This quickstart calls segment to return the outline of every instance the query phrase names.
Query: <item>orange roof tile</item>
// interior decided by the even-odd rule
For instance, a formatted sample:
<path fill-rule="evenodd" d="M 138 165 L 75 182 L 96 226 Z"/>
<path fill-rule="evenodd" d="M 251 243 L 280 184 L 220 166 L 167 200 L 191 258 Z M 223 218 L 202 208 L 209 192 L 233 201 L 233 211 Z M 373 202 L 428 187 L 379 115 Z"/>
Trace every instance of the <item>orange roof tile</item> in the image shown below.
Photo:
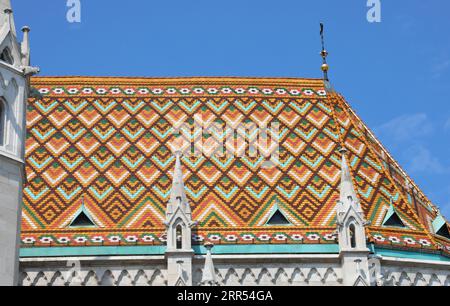
<path fill-rule="evenodd" d="M 161 244 L 165 242 L 163 221 L 171 185 L 171 177 L 174 165 L 172 148 L 189 144 L 186 140 L 190 137 L 203 141 L 203 154 L 185 155 L 182 160 L 184 169 L 186 191 L 192 207 L 193 218 L 200 223 L 194 231 L 194 242 L 212 239 L 216 243 L 267 243 L 267 236 L 274 243 L 335 243 L 335 207 L 339 190 L 340 157 L 337 148 L 343 143 L 349 151 L 348 156 L 354 181 L 366 218 L 371 222 L 367 234 L 376 244 L 423 249 L 449 248 L 449 242 L 432 237 L 429 220 L 436 217 L 436 210 L 339 94 L 325 92 L 322 80 L 289 78 L 120 78 L 98 77 L 41 77 L 32 79 L 32 85 L 43 95 L 42 99 L 29 99 L 27 121 L 26 160 L 27 182 L 24 187 L 24 206 L 22 222 L 22 239 L 25 246 L 97 245 L 99 236 L 103 237 L 102 244 Z M 278 124 L 277 136 L 270 135 L 267 146 L 248 129 L 244 138 L 236 138 L 227 144 L 225 134 L 213 130 L 183 138 L 183 130 L 176 130 L 184 123 L 194 124 L 200 118 L 205 125 L 266 123 L 269 127 Z M 92 229 L 71 229 L 66 225 L 80 206 L 82 196 L 99 227 Z M 408 227 L 404 229 L 385 228 L 381 225 L 392 197 L 397 212 Z M 264 225 L 270 211 L 276 202 L 283 210 L 294 225 L 273 227 Z M 220 156 L 212 152 L 220 142 L 240 156 Z M 247 151 L 251 143 L 259 151 L 255 157 Z M 59 243 L 60 237 L 68 237 L 70 242 Z M 138 241 L 126 240 L 130 236 L 136 236 Z"/>

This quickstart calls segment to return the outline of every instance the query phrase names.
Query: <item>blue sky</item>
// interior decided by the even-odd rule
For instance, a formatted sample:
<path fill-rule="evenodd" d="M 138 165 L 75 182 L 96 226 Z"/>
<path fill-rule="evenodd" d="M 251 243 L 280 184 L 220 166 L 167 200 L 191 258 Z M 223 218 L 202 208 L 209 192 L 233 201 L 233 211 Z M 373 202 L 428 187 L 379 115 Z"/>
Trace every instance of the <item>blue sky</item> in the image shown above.
<path fill-rule="evenodd" d="M 24 1 L 12 0 L 17 26 L 31 25 L 32 55 L 33 63 L 41 67 L 42 75 L 156 76 L 261 76 L 320 77 L 320 42 L 318 33 L 320 20 L 325 23 L 327 47 L 329 51 L 330 77 L 335 88 L 346 96 L 347 100 L 434 203 L 439 206 L 446 216 L 450 217 L 450 38 L 447 31 L 450 27 L 450 2 L 446 0 L 382 0 L 382 23 L 368 23 L 366 17 L 366 0 L 337 1 L 257 0 L 131 0 L 127 1 L 107 0 L 81 0 L 82 7 L 81 24 L 69 24 L 66 19 L 66 0 Z"/>

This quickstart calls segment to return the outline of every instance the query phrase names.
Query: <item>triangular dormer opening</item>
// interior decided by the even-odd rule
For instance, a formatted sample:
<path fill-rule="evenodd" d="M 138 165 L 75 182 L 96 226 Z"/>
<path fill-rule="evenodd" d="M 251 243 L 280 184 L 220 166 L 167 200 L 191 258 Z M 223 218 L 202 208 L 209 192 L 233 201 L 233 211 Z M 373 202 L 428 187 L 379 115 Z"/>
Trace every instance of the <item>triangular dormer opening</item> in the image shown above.
<path fill-rule="evenodd" d="M 97 226 L 88 212 L 83 206 L 77 213 L 68 227 L 75 228 L 98 227 Z"/>
<path fill-rule="evenodd" d="M 402 228 L 406 227 L 405 225 L 395 210 L 392 207 L 392 210 L 388 211 L 383 222 L 383 226 L 398 227 L 402 227 Z"/>
<path fill-rule="evenodd" d="M 449 229 L 447 225 L 448 224 L 444 224 L 436 233 L 436 234 L 445 238 L 450 239 L 450 234 Z"/>
<path fill-rule="evenodd" d="M 401 227 L 405 227 L 405 225 L 402 220 L 397 214 L 398 213 L 394 213 L 390 218 L 385 221 L 384 221 L 383 225 L 386 226 L 392 226 Z"/>
<path fill-rule="evenodd" d="M 434 223 L 432 223 L 435 234 L 445 238 L 450 239 L 450 235 L 449 228 L 446 221 L 443 216 L 439 214 L 433 222 Z"/>
<path fill-rule="evenodd" d="M 277 210 L 271 217 L 267 222 L 266 225 L 289 225 L 291 224 L 287 219 L 281 212 L 280 210 Z"/>
<path fill-rule="evenodd" d="M 272 212 L 267 219 L 267 223 L 266 221 L 265 225 L 272 226 L 288 226 L 293 224 L 289 221 L 289 220 L 284 212 L 279 208 L 278 204 L 274 204 L 276 205 L 272 208 Z"/>

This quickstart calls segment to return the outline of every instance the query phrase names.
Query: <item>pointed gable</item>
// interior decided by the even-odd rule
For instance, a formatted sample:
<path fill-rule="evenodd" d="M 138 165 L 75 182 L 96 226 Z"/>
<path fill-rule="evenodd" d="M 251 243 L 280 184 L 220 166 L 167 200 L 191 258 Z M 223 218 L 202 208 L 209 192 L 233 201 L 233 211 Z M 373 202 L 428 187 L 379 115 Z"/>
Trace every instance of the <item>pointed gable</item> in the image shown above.
<path fill-rule="evenodd" d="M 0 60 L 17 67 L 21 66 L 22 55 L 21 53 L 19 44 L 17 40 L 15 27 L 13 15 L 9 1 L 5 1 L 0 4 Z"/>
<path fill-rule="evenodd" d="M 383 224 L 383 226 L 402 227 L 406 227 L 393 206 L 391 205 L 388 211 L 387 212 L 382 224 Z"/>
<path fill-rule="evenodd" d="M 292 224 L 289 220 L 285 214 L 278 205 L 278 203 L 276 203 L 274 207 L 273 206 L 272 211 L 267 220 L 266 225 L 271 226 L 280 226 L 292 225 Z"/>
<path fill-rule="evenodd" d="M 92 217 L 90 213 L 86 208 L 83 203 L 79 210 L 76 212 L 72 220 L 69 225 L 70 228 L 80 228 L 97 227 L 97 226 Z"/>
<path fill-rule="evenodd" d="M 445 238 L 450 239 L 450 236 L 449 227 L 446 221 L 440 213 L 433 222 L 432 224 L 433 228 L 435 234 Z"/>

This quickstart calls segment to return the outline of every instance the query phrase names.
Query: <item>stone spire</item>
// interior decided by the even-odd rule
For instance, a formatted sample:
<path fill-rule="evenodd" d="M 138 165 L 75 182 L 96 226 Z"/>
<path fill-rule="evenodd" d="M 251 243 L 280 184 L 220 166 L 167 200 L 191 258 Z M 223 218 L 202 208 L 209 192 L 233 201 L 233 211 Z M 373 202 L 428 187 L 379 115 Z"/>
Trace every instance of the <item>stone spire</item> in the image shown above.
<path fill-rule="evenodd" d="M 218 284 L 216 277 L 214 265 L 213 263 L 211 251 L 214 245 L 212 243 L 208 242 L 204 245 L 207 251 L 205 261 L 205 265 L 203 270 L 203 274 L 201 282 L 201 285 L 206 286 L 217 286 Z"/>
<path fill-rule="evenodd" d="M 10 65 L 21 71 L 25 77 L 28 77 L 39 72 L 39 68 L 30 66 L 30 51 L 29 36 L 30 28 L 26 26 L 22 28 L 23 34 L 23 40 L 21 44 L 18 42 L 12 9 L 10 0 L 0 0 L 0 45 L 4 46 L 0 53 L 2 59 Z"/>
<path fill-rule="evenodd" d="M 357 194 L 354 188 L 350 171 L 346 158 L 346 150 L 342 148 L 339 150 L 342 155 L 341 175 L 340 198 L 336 207 L 336 220 L 340 255 L 344 278 L 344 284 L 348 286 L 359 285 L 369 285 L 368 258 L 369 251 L 367 247 L 365 228 L 366 223 Z"/>
<path fill-rule="evenodd" d="M 188 285 L 192 285 L 192 260 L 194 252 L 191 246 L 192 240 L 192 229 L 197 223 L 192 221 L 191 211 L 184 188 L 182 167 L 181 164 L 181 152 L 175 152 L 175 165 L 173 175 L 173 180 L 171 194 L 166 210 L 166 218 L 165 223 L 167 230 L 167 244 L 166 253 L 168 272 L 168 285 L 177 285 L 181 284 Z"/>
<path fill-rule="evenodd" d="M 366 225 L 366 221 L 364 219 L 364 215 L 360 203 L 359 198 L 355 190 L 352 179 L 349 167 L 347 162 L 346 155 L 347 150 L 343 147 L 338 151 L 342 154 L 341 173 L 340 194 L 338 203 L 337 208 L 337 220 L 338 226 L 343 226 L 346 219 L 350 218 L 350 215 L 355 215 L 354 217 L 359 220 L 362 226 Z"/>
<path fill-rule="evenodd" d="M 7 21 L 9 23 L 13 18 L 11 17 L 12 9 L 10 0 L 0 0 L 0 16 L 1 16 L 3 20 Z M 5 18 L 3 17 L 7 17 L 7 19 Z"/>
<path fill-rule="evenodd" d="M 353 183 L 350 172 L 346 157 L 347 150 L 344 148 L 342 148 L 338 151 L 342 154 L 341 173 L 340 196 L 340 202 L 345 203 L 354 203 L 355 206 L 359 208 L 360 204 L 359 205 L 359 200 L 354 188 Z"/>
<path fill-rule="evenodd" d="M 181 152 L 177 151 L 175 154 L 175 158 L 176 158 L 174 171 L 173 176 L 173 180 L 171 193 L 168 208 L 169 213 L 174 212 L 176 208 L 180 206 L 185 214 L 191 214 L 190 206 L 189 205 L 184 188 L 183 177 L 181 162 Z"/>
<path fill-rule="evenodd" d="M 10 0 L 0 0 L 0 9 L 2 12 L 6 9 L 11 9 L 11 4 Z"/>
<path fill-rule="evenodd" d="M 11 32 L 11 33 L 15 39 L 16 37 L 16 32 L 12 8 L 10 0 L 0 0 L 0 18 L 2 26 L 0 26 L 0 29 L 2 36 L 7 32 Z"/>
<path fill-rule="evenodd" d="M 183 175 L 181 163 L 181 152 L 177 151 L 175 154 L 175 165 L 174 169 L 173 176 L 172 188 L 169 201 L 167 205 L 166 214 L 166 219 L 165 224 L 169 227 L 178 220 L 182 220 L 184 225 L 185 226 L 192 227 L 193 225 L 190 206 L 185 192 L 183 179 Z"/>

